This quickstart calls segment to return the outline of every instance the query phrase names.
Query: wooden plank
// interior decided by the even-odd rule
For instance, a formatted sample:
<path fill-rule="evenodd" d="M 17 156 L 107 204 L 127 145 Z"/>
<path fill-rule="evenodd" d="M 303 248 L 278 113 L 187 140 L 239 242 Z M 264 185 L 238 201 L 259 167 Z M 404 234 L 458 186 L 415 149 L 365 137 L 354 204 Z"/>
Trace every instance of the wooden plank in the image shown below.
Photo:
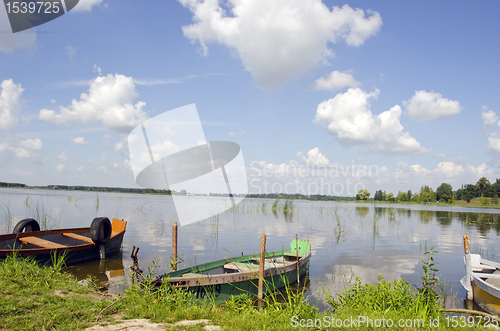
<path fill-rule="evenodd" d="M 35 237 L 32 236 L 30 237 L 19 238 L 20 241 L 27 243 L 36 245 L 42 247 L 52 249 L 60 248 L 64 248 L 68 247 L 68 246 L 55 243 L 50 241 Z"/>
<path fill-rule="evenodd" d="M 259 267 L 259 265 L 245 264 L 246 263 L 236 262 L 231 262 L 224 265 L 225 270 L 226 269 L 237 270 L 242 272 L 253 271 L 257 271 Z"/>
<path fill-rule="evenodd" d="M 78 234 L 72 233 L 63 233 L 63 235 L 69 237 L 83 241 L 90 243 L 95 243 L 89 238 Z"/>

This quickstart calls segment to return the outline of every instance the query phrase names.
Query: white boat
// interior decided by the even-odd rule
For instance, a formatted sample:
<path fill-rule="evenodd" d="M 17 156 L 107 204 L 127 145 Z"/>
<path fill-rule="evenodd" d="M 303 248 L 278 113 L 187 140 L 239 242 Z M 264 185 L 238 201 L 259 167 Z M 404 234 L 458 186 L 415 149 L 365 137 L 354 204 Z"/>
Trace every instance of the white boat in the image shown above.
<path fill-rule="evenodd" d="M 500 316 L 500 263 L 498 263 L 484 259 L 478 254 L 470 254 L 469 247 L 469 241 L 467 233 L 464 237 L 464 247 L 465 255 L 464 260 L 466 271 L 466 276 L 461 279 L 461 284 L 467 291 L 467 299 L 475 302 L 483 309 L 493 314 Z"/>

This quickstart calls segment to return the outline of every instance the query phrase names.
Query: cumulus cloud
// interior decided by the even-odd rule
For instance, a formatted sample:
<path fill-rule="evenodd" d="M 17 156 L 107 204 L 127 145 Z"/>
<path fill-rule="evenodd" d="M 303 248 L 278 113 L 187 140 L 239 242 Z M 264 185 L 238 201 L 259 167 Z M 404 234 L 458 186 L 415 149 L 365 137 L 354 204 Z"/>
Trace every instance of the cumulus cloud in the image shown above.
<path fill-rule="evenodd" d="M 67 161 L 67 152 L 65 149 L 58 157 L 58 159 L 61 161 L 59 162 L 63 162 Z"/>
<path fill-rule="evenodd" d="M 41 150 L 43 149 L 43 145 L 42 141 L 38 138 L 34 139 L 29 139 L 23 140 L 18 143 L 19 147 L 20 147 L 31 150 Z"/>
<path fill-rule="evenodd" d="M 462 107 L 458 101 L 453 101 L 442 97 L 441 94 L 433 91 L 429 92 L 423 90 L 415 92 L 411 99 L 403 102 L 404 105 L 408 114 L 413 120 L 420 121 L 436 120 L 453 116 L 461 111 Z"/>
<path fill-rule="evenodd" d="M 16 49 L 27 49 L 34 48 L 36 41 L 37 37 L 35 32 L 31 30 L 31 29 L 15 33 L 12 33 L 12 29 L 8 18 L 6 10 L 0 10 L 0 31 L 2 31 L 0 39 L 0 52 L 10 53 Z"/>
<path fill-rule="evenodd" d="M 482 112 L 481 117 L 483 121 L 483 130 L 486 131 L 491 129 L 497 125 L 499 119 L 495 112 L 493 110 L 489 110 L 488 106 L 483 105 L 482 107 L 483 111 Z"/>
<path fill-rule="evenodd" d="M 304 163 L 316 166 L 327 166 L 331 165 L 330 161 L 323 154 L 319 152 L 319 148 L 315 147 L 307 152 L 307 157 L 303 156 L 305 155 L 300 151 L 296 154 Z"/>
<path fill-rule="evenodd" d="M 58 172 L 62 172 L 68 169 L 66 167 L 64 164 L 60 164 L 56 166 L 57 173 Z"/>
<path fill-rule="evenodd" d="M 401 108 L 398 104 L 389 110 L 375 116 L 370 109 L 369 99 L 378 97 L 379 92 L 378 88 L 369 93 L 357 88 L 350 88 L 347 92 L 338 94 L 332 99 L 325 101 L 318 105 L 316 116 L 314 122 L 326 128 L 343 146 L 363 146 L 374 152 L 380 152 L 386 154 L 416 154 L 428 151 L 415 138 L 411 137 L 409 132 L 404 132 L 404 129 L 400 122 L 401 112 Z"/>
<path fill-rule="evenodd" d="M 356 81 L 352 75 L 346 72 L 334 71 L 326 77 L 322 77 L 315 81 L 315 88 L 318 90 L 329 90 L 334 91 L 346 87 L 357 87 L 361 84 Z"/>
<path fill-rule="evenodd" d="M 7 153 L 17 158 L 33 161 L 35 163 L 41 163 L 45 162 L 35 152 L 43 149 L 43 145 L 42 141 L 38 138 L 32 139 L 20 140 L 9 138 L 4 140 L 0 139 L 0 153 Z"/>
<path fill-rule="evenodd" d="M 264 0 L 244 1 L 230 0 L 226 2 L 215 0 L 208 1 L 196 0 L 178 0 L 193 13 L 193 24 L 183 27 L 183 34 L 194 43 L 198 41 L 203 49 L 204 55 L 208 56 L 208 45 L 213 43 L 224 45 L 231 49 L 234 55 L 239 57 L 246 71 L 249 71 L 260 87 L 271 89 L 283 84 L 292 78 L 297 77 L 327 60 L 335 53 L 328 45 L 343 40 L 349 45 L 357 47 L 363 44 L 367 38 L 376 35 L 382 24 L 380 13 L 368 10 L 368 15 L 361 9 L 354 9 L 347 5 L 340 7 L 334 6 L 331 10 L 319 0 Z"/>
<path fill-rule="evenodd" d="M 79 0 L 78 4 L 74 8 L 72 11 L 76 12 L 91 11 L 93 7 L 94 7 L 103 3 L 103 0 Z"/>
<path fill-rule="evenodd" d="M 16 85 L 11 78 L 3 81 L 0 85 L 1 90 L 0 97 L 0 129 L 5 130 L 13 129 L 17 126 L 22 106 L 21 96 L 24 90 L 21 86 L 21 84 Z"/>
<path fill-rule="evenodd" d="M 127 133 L 134 127 L 146 120 L 147 116 L 143 109 L 146 103 L 139 101 L 134 105 L 133 102 L 138 95 L 135 89 L 132 77 L 128 77 L 118 74 L 112 75 L 110 74 L 106 76 L 100 76 L 93 80 L 87 93 L 82 93 L 78 102 L 75 98 L 68 107 L 60 107 L 60 112 L 57 114 L 54 110 L 42 109 L 39 113 L 39 119 L 60 125 L 68 125 L 73 122 L 79 122 L 87 124 L 92 124 L 99 121 L 108 129 L 115 130 L 120 132 Z"/>
<path fill-rule="evenodd" d="M 488 149 L 493 152 L 493 156 L 500 156 L 500 130 L 493 130 L 498 126 L 500 126 L 499 118 L 494 110 L 490 110 L 487 106 L 483 105 L 482 107 L 483 111 L 482 112 L 481 117 L 483 121 L 483 131 L 489 134 L 488 139 Z"/>
<path fill-rule="evenodd" d="M 72 137 L 70 138 L 72 142 L 78 145 L 89 145 L 89 143 L 85 141 L 84 137 Z"/>

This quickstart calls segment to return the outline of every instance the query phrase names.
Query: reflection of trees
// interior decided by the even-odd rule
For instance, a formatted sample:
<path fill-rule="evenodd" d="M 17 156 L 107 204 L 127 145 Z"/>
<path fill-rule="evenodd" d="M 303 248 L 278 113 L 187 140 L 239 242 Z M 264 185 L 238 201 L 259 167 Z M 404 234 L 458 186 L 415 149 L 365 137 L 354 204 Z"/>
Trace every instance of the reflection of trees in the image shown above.
<path fill-rule="evenodd" d="M 364 218 L 369 215 L 369 207 L 356 207 L 355 210 L 355 215 L 360 218 Z"/>
<path fill-rule="evenodd" d="M 472 213 L 458 213 L 457 219 L 467 226 L 474 226 L 480 233 L 484 237 L 490 230 L 495 229 L 498 235 L 500 232 L 500 214 Z"/>
<path fill-rule="evenodd" d="M 436 211 L 436 219 L 443 227 L 447 227 L 451 225 L 454 213 L 450 211 Z"/>
<path fill-rule="evenodd" d="M 402 208 L 398 208 L 396 209 L 398 216 L 405 216 L 406 213 L 407 215 L 407 210 L 406 210 Z"/>
<path fill-rule="evenodd" d="M 386 208 L 382 207 L 376 207 L 374 208 L 375 212 L 375 215 L 379 218 L 383 216 L 384 214 L 385 216 Z"/>
<path fill-rule="evenodd" d="M 427 224 L 435 217 L 436 212 L 431 210 L 419 210 L 419 217 L 421 222 Z"/>

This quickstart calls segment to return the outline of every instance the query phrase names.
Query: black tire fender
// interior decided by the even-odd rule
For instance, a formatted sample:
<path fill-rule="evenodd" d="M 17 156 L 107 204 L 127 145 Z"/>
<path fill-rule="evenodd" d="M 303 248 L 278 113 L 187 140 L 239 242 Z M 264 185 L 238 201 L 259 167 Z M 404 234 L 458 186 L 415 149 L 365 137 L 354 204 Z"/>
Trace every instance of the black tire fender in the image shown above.
<path fill-rule="evenodd" d="M 106 217 L 99 217 L 94 219 L 91 225 L 90 230 L 90 237 L 95 244 L 101 245 L 106 243 L 110 239 L 112 230 L 111 224 L 110 220 Z"/>
<path fill-rule="evenodd" d="M 40 227 L 38 222 L 34 219 L 30 218 L 26 219 L 24 219 L 18 222 L 14 228 L 13 233 L 29 232 L 36 231 L 40 231 Z"/>

